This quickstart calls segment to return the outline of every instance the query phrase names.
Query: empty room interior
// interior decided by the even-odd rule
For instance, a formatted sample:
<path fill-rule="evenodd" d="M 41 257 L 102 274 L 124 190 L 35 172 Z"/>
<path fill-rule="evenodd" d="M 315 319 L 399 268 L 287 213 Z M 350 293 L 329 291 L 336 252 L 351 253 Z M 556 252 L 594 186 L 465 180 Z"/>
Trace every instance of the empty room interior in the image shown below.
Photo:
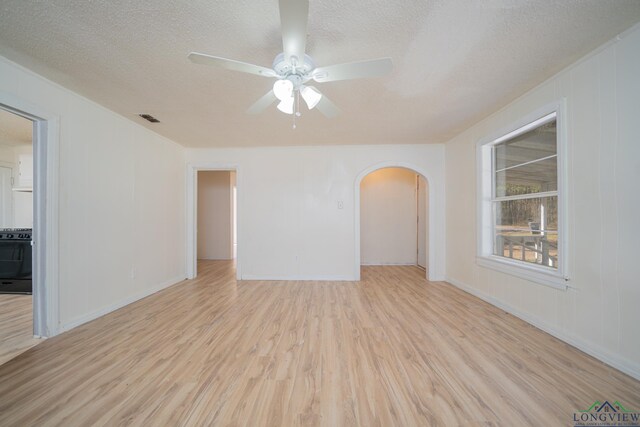
<path fill-rule="evenodd" d="M 449 426 L 466 425 L 531 426 L 640 426 L 640 2 L 636 0 L 411 0 L 407 1 L 261 0 L 249 2 L 0 0 L 0 426 L 88 426 L 111 425 L 188 426 Z"/>

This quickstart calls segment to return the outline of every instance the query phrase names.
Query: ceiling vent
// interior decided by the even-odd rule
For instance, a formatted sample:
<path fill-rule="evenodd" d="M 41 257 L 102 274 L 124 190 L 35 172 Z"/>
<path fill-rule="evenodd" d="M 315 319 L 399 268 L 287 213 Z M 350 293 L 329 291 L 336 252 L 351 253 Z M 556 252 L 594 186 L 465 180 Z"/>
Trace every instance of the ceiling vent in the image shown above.
<path fill-rule="evenodd" d="M 139 116 L 148 121 L 152 123 L 159 123 L 160 121 L 151 115 L 149 114 L 139 114 Z"/>

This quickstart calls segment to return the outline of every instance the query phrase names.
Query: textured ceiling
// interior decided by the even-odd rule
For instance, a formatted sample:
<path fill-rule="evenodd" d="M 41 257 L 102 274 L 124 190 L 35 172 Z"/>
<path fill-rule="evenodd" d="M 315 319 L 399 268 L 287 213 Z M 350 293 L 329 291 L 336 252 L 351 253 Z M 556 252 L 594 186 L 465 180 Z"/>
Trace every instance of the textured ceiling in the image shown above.
<path fill-rule="evenodd" d="M 343 112 L 337 119 L 327 119 L 316 111 L 304 111 L 296 130 L 291 129 L 291 117 L 277 111 L 275 105 L 257 117 L 245 114 L 247 108 L 272 87 L 272 79 L 192 64 L 186 58 L 191 50 L 271 67 L 274 56 L 282 51 L 277 0 L 239 0 L 235 1 L 173 0 L 141 1 L 125 0 L 0 0 L 0 50 L 1 54 L 181 144 L 189 147 L 332 144 L 443 142 L 639 21 L 640 0 L 405 0 L 310 0 L 307 51 L 319 66 L 389 56 L 394 61 L 394 72 L 383 78 L 316 84 Z M 150 113 L 163 122 L 154 126 L 136 117 L 137 113 Z"/>
<path fill-rule="evenodd" d="M 4 110 L 0 109 L 0 146 L 9 146 L 30 145 L 32 142 L 32 130 L 33 122 L 20 116 L 8 112 Z"/>

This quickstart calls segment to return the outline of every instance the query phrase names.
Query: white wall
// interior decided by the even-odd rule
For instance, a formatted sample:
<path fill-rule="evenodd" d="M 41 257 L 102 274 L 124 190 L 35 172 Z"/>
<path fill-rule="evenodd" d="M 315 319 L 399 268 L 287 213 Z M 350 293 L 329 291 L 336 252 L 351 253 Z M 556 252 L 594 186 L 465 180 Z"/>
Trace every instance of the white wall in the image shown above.
<path fill-rule="evenodd" d="M 397 145 L 391 146 L 328 146 L 221 149 L 188 149 L 186 155 L 187 161 L 194 167 L 237 166 L 238 189 L 238 262 L 243 279 L 333 279 L 354 280 L 359 272 L 360 257 L 356 252 L 357 231 L 356 226 L 356 188 L 359 192 L 359 180 L 374 169 L 383 166 L 413 166 L 430 180 L 433 231 L 431 235 L 433 267 L 430 272 L 436 279 L 444 277 L 444 147 L 440 145 Z M 343 209 L 338 208 L 338 201 L 343 201 Z"/>
<path fill-rule="evenodd" d="M 4 163 L 6 167 L 7 166 L 10 166 L 15 169 L 15 157 L 14 148 L 11 146 L 0 146 L 0 162 Z"/>
<path fill-rule="evenodd" d="M 137 124 L 0 57 L 0 93 L 3 99 L 15 99 L 59 117 L 59 301 L 61 329 L 67 329 L 175 282 L 185 277 L 184 256 L 184 149 Z"/>
<path fill-rule="evenodd" d="M 640 206 L 640 103 L 640 27 L 636 27 L 621 38 L 552 78 L 493 115 L 472 127 L 446 144 L 447 220 L 447 271 L 448 280 L 516 314 L 638 378 L 640 373 L 640 264 L 637 259 L 638 254 Z M 476 250 L 476 186 L 475 143 L 481 138 L 511 123 L 535 109 L 563 97 L 567 100 L 569 204 L 570 288 L 564 291 L 534 283 L 478 266 L 475 262 Z"/>
<path fill-rule="evenodd" d="M 199 171 L 198 176 L 198 235 L 197 239 L 198 247 L 198 259 L 224 260 L 233 259 L 233 244 L 232 239 L 233 235 L 232 182 L 230 171 Z"/>
<path fill-rule="evenodd" d="M 387 264 L 406 265 L 415 265 L 417 260 L 417 209 L 416 186 L 416 173 L 407 169 L 399 168 L 384 168 L 371 173 L 362 180 L 360 199 L 361 207 L 360 211 L 361 219 L 361 264 L 366 265 L 383 265 Z"/>

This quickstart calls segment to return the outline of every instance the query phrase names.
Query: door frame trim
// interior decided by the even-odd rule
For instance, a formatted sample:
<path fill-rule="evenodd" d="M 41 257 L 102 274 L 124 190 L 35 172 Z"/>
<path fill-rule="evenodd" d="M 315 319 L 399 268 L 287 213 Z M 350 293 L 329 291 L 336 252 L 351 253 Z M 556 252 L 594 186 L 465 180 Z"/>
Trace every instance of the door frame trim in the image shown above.
<path fill-rule="evenodd" d="M 0 108 L 33 121 L 34 194 L 33 257 L 33 319 L 34 337 L 51 337 L 58 334 L 60 322 L 59 301 L 59 139 L 60 117 L 39 106 L 30 103 L 12 94 L 0 91 Z"/>
<path fill-rule="evenodd" d="M 198 171 L 228 171 L 236 173 L 236 207 L 235 216 L 237 244 L 236 263 L 236 276 L 237 280 L 241 280 L 242 276 L 242 227 L 240 214 L 242 211 L 242 192 L 241 188 L 242 182 L 242 177 L 239 165 L 234 163 L 202 162 L 196 163 L 188 163 L 186 169 L 186 252 L 186 275 L 187 279 L 193 279 L 197 277 L 197 193 L 198 189 L 197 178 Z"/>

